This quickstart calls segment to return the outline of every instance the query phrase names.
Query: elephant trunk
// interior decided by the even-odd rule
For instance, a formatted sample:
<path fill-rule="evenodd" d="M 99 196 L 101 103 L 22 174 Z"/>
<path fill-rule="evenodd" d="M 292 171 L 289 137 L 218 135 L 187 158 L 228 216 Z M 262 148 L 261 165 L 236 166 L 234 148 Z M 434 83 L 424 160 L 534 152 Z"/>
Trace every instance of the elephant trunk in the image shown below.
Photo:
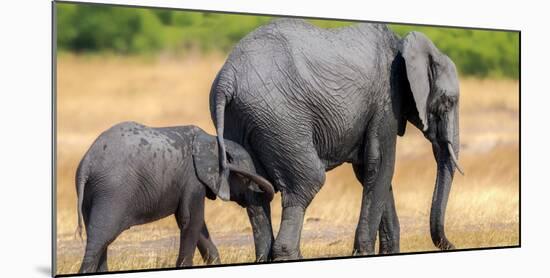
<path fill-rule="evenodd" d="M 437 173 L 430 215 L 430 231 L 432 240 L 435 245 L 442 250 L 448 250 L 456 248 L 446 237 L 444 228 L 445 218 L 445 214 L 448 200 L 454 175 L 455 167 L 462 172 L 458 163 L 459 140 L 458 121 L 458 107 L 453 113 L 449 113 L 438 127 L 438 138 L 432 144 L 433 151 L 437 162 Z"/>
<path fill-rule="evenodd" d="M 438 144 L 433 145 L 434 152 L 438 152 L 440 156 L 444 156 L 447 158 L 439 158 L 437 164 L 437 174 L 430 215 L 430 231 L 432 240 L 435 245 L 442 250 L 454 249 L 453 245 L 447 238 L 444 231 L 445 213 L 454 173 L 454 166 L 448 153 L 448 149 Z"/>
<path fill-rule="evenodd" d="M 247 207 L 247 212 L 252 227 L 254 240 L 256 259 L 257 262 L 269 261 L 272 257 L 271 251 L 274 238 L 272 228 L 270 206 L 269 202 L 266 201 L 261 203 L 253 203 Z"/>
<path fill-rule="evenodd" d="M 275 192 L 275 191 L 271 183 L 262 177 L 256 174 L 254 174 L 238 167 L 232 164 L 227 164 L 228 169 L 232 171 L 243 175 L 255 182 L 262 191 L 264 192 L 268 202 L 269 202 L 273 199 Z"/>

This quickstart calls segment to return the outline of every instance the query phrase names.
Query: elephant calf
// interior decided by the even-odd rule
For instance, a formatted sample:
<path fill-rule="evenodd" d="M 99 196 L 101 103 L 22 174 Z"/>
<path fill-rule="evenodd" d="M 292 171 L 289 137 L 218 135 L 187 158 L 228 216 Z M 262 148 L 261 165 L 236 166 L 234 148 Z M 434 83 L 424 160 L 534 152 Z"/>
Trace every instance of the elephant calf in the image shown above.
<path fill-rule="evenodd" d="M 232 169 L 228 177 L 219 176 L 217 143 L 215 137 L 194 126 L 152 128 L 133 122 L 125 122 L 116 125 L 104 132 L 96 139 L 79 164 L 76 175 L 76 185 L 78 201 L 78 230 L 81 234 L 83 219 L 87 235 L 85 254 L 79 273 L 107 271 L 107 247 L 123 231 L 133 226 L 154 221 L 174 214 L 181 232 L 179 255 L 175 266 L 192 266 L 193 254 L 197 246 L 205 263 L 219 263 L 218 251 L 210 238 L 204 220 L 204 198 L 232 200 L 247 209 L 255 233 L 269 220 L 254 211 L 263 211 L 261 204 L 271 201 L 274 193 L 272 185 L 256 173 L 250 156 L 241 146 L 230 141 L 226 141 L 226 154 L 229 158 L 228 168 Z"/>

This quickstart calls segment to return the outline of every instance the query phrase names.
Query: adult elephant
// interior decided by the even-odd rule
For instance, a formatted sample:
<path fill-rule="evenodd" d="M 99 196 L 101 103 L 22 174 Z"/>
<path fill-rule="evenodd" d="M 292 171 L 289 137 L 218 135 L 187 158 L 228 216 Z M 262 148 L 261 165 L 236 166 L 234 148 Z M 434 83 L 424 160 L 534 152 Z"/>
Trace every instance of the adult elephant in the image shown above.
<path fill-rule="evenodd" d="M 454 245 L 445 237 L 444 224 L 445 211 L 459 152 L 459 86 L 455 64 L 437 49 L 427 37 L 417 32 L 411 32 L 402 39 L 384 25 L 365 23 L 334 29 L 321 29 L 299 19 L 279 19 L 260 27 L 243 38 L 235 47 L 214 81 L 210 95 L 210 109 L 217 131 L 220 154 L 221 175 L 227 176 L 229 172 L 223 138 L 238 142 L 250 152 L 258 172 L 268 178 L 282 194 L 282 218 L 279 232 L 272 246 L 274 260 L 301 259 L 299 245 L 305 210 L 325 182 L 325 172 L 345 163 L 352 163 L 357 178 L 363 184 L 362 205 L 356 233 L 353 254 L 373 254 L 377 232 L 380 229 L 380 253 L 399 252 L 399 227 L 391 185 L 394 170 L 396 137 L 404 134 L 407 120 L 419 128 L 431 143 L 437 164 L 437 175 L 430 218 L 431 237 L 435 245 L 441 249 L 452 249 Z M 264 241 L 263 257 L 267 257 L 273 239 L 270 226 L 256 232 L 256 238 Z"/>

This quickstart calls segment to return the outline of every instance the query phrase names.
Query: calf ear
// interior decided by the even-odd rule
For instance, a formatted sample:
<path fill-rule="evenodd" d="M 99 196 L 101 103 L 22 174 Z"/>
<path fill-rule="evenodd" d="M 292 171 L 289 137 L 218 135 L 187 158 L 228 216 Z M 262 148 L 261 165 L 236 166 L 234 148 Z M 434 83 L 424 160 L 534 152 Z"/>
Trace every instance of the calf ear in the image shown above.
<path fill-rule="evenodd" d="M 198 179 L 214 193 L 222 199 L 226 201 L 230 199 L 230 191 L 228 181 L 228 177 L 224 177 L 219 170 L 218 151 L 218 145 L 215 137 L 207 134 L 199 134 L 194 137 L 192 154 L 195 171 Z"/>

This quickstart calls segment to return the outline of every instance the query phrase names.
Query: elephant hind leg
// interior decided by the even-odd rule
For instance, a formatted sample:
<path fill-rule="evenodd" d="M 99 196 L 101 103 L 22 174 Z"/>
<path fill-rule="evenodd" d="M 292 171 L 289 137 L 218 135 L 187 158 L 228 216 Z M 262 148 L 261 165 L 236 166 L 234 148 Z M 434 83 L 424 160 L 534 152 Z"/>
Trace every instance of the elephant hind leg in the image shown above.
<path fill-rule="evenodd" d="M 278 185 L 281 189 L 283 210 L 280 227 L 278 234 L 273 245 L 273 256 L 274 260 L 293 260 L 302 259 L 300 248 L 300 242 L 303 225 L 304 216 L 307 208 L 314 197 L 323 185 L 325 181 L 325 168 L 316 154 L 316 150 L 303 150 L 288 156 L 298 160 L 301 163 L 287 163 L 289 168 L 283 170 L 282 173 L 288 173 L 279 182 L 284 186 Z"/>
<path fill-rule="evenodd" d="M 294 260 L 303 259 L 300 250 L 300 241 L 303 225 L 303 221 L 306 209 L 298 206 L 293 206 L 291 207 L 284 207 L 283 210 L 279 232 L 273 246 L 273 256 L 275 261 Z"/>

